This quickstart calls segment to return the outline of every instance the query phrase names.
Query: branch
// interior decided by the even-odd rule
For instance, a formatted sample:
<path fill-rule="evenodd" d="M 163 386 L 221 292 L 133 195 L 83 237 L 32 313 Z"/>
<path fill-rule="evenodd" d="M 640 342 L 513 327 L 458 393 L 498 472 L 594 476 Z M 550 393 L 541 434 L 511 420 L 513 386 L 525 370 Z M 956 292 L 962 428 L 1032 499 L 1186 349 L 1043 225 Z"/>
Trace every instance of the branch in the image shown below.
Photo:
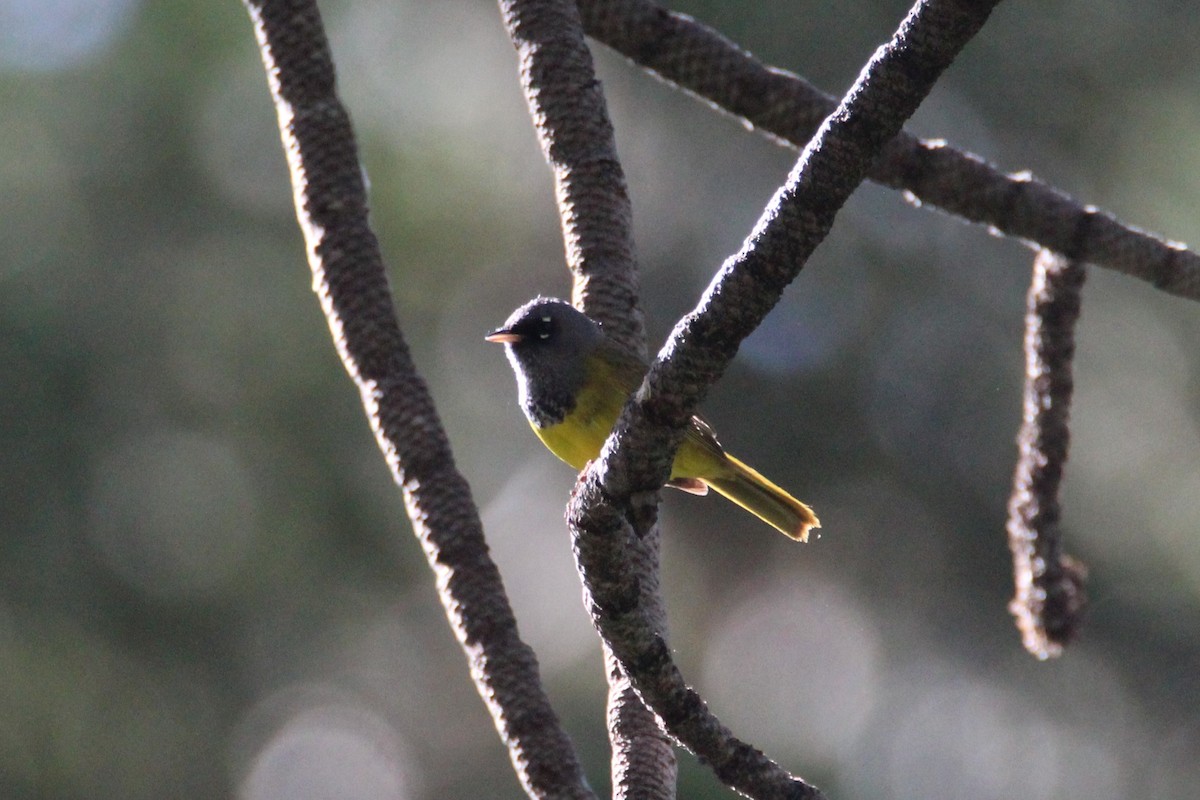
<path fill-rule="evenodd" d="M 489 557 L 469 487 L 457 470 L 427 387 L 417 373 L 397 322 L 379 247 L 367 221 L 367 200 L 349 116 L 336 95 L 333 63 L 319 13 L 313 0 L 245 0 L 264 60 L 291 172 L 298 220 L 304 233 L 315 287 L 343 363 L 359 389 L 371 425 L 396 482 L 402 488 L 410 518 L 436 576 L 441 601 L 469 661 L 476 687 L 488 706 L 526 792 L 533 797 L 595 798 L 587 787 L 572 746 L 542 691 L 535 655 L 520 639 L 497 569 Z"/>
<path fill-rule="evenodd" d="M 1008 534 L 1014 562 L 1016 596 L 1010 605 L 1027 650 L 1041 659 L 1060 655 L 1063 647 L 1077 632 L 1086 602 L 1083 585 L 1086 569 L 1062 552 L 1058 494 L 1069 445 L 1068 421 L 1073 385 L 1071 366 L 1075 350 L 1074 329 L 1079 316 L 1085 272 L 1083 265 L 1042 251 L 1035 260 L 1033 277 L 1028 294 L 1025 337 L 1026 373 L 1023 422 L 1018 439 L 1020 450 L 1009 507 Z"/>
<path fill-rule="evenodd" d="M 518 54 L 521 81 L 542 149 L 554 176 L 568 265 L 575 277 L 574 303 L 604 326 L 609 335 L 635 352 L 646 353 L 642 314 L 638 306 L 638 287 L 631 206 L 601 85 L 594 72 L 592 57 L 583 36 L 578 10 L 571 0 L 499 0 L 503 18 Z"/>
<path fill-rule="evenodd" d="M 658 714 L 670 732 L 705 760 L 723 782 L 753 797 L 820 797 L 818 790 L 791 775 L 754 748 L 734 738 L 683 680 L 661 635 L 640 623 L 638 586 L 610 566 L 624 558 L 625 547 L 656 518 L 657 488 L 665 482 L 686 424 L 708 387 L 721 375 L 740 343 L 761 321 L 831 227 L 835 214 L 863 178 L 878 153 L 900 130 L 942 73 L 986 20 L 995 3 L 920 0 L 887 45 L 878 50 L 839 106 L 823 123 L 738 254 L 727 260 L 695 310 L 680 321 L 632 402 L 628 404 L 600 456 L 578 483 L 568 513 L 579 562 L 587 577 L 589 609 L 640 695 Z M 600 580 L 598 576 L 616 574 L 617 580 Z"/>
<path fill-rule="evenodd" d="M 569 269 L 574 273 L 574 303 L 604 327 L 607 333 L 632 351 L 646 356 L 644 323 L 638 303 L 638 275 L 632 228 L 632 210 L 623 171 L 617 153 L 613 128 L 574 1 L 566 0 L 501 0 L 502 17 L 519 56 L 521 83 L 545 157 L 552 168 Z M 607 722 L 612 749 L 611 768 L 615 798 L 674 798 L 677 770 L 674 748 L 653 714 L 640 700 L 604 642 L 606 674 L 609 687 Z M 661 632 L 666 630 L 666 613 L 659 589 L 659 530 L 656 525 L 637 545 L 630 559 L 632 577 L 637 581 L 646 625 Z"/>
<path fill-rule="evenodd" d="M 673 741 L 662 728 L 656 715 L 638 695 L 609 642 L 603 636 L 605 665 L 609 686 L 607 724 L 612 749 L 611 777 L 614 800 L 675 800 L 678 767 Z M 656 525 L 644 538 L 630 544 L 626 562 L 630 567 L 629 576 L 638 584 L 640 612 L 643 616 L 643 625 L 655 631 L 666 631 L 666 612 L 659 583 L 660 527 Z"/>
<path fill-rule="evenodd" d="M 938 140 L 922 140 L 902 132 L 886 146 L 868 176 L 876 182 L 908 193 L 913 199 L 1041 247 L 1142 279 L 1169 293 L 1200 301 L 1200 256 L 1179 243 L 1164 240 L 1121 222 L 1104 211 L 1083 204 L 1025 173 L 1006 175 L 976 155 L 959 151 Z M 836 101 L 796 75 L 763 64 L 719 33 L 687 16 L 667 11 L 649 0 L 578 0 L 587 33 L 664 79 L 792 146 L 803 147 L 822 120 L 834 109 Z"/>

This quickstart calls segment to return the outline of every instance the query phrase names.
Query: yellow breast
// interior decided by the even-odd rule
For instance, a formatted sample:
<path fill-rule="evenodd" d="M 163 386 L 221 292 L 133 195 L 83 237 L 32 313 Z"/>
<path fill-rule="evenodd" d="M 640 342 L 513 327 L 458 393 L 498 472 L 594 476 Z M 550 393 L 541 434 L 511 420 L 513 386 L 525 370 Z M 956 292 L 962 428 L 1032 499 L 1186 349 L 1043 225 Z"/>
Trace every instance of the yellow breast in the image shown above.
<path fill-rule="evenodd" d="M 590 461 L 596 458 L 618 417 L 630 390 L 622 385 L 623 381 L 607 365 L 600 363 L 591 368 L 584 387 L 577 394 L 575 407 L 560 423 L 540 428 L 533 424 L 534 431 L 549 450 L 576 470 L 581 470 Z M 711 477 L 726 473 L 723 454 L 716 447 L 709 446 L 690 430 L 673 462 L 672 477 Z"/>
<path fill-rule="evenodd" d="M 581 470 L 587 462 L 596 458 L 603 444 L 615 423 L 626 398 L 625 392 L 608 377 L 606 367 L 591 370 L 583 388 L 577 394 L 575 407 L 562 421 L 556 424 L 540 428 L 534 425 L 534 431 L 549 450 L 562 460 L 577 470 Z"/>

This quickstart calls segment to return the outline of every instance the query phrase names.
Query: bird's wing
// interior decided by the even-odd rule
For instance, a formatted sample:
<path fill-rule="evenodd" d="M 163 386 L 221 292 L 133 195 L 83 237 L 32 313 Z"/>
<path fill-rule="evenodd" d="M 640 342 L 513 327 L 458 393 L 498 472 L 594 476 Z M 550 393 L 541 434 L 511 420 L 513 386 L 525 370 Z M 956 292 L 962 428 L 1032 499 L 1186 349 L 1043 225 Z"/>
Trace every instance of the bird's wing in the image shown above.
<path fill-rule="evenodd" d="M 606 341 L 605 346 L 607 350 L 605 362 L 610 366 L 610 378 L 619 384 L 627 398 L 639 388 L 648 369 L 647 365 L 639 358 L 611 341 Z M 687 437 L 701 443 L 708 449 L 723 450 L 712 428 L 704 418 L 697 414 L 691 418 L 687 433 Z"/>
<path fill-rule="evenodd" d="M 602 360 L 607 368 L 609 378 L 621 388 L 623 394 L 627 397 L 633 393 L 640 385 L 648 368 L 647 364 L 634 354 L 611 341 L 606 339 L 604 343 L 599 346 L 603 348 Z"/>
<path fill-rule="evenodd" d="M 698 414 L 694 414 L 691 418 L 687 434 L 688 437 L 698 440 L 698 443 L 702 443 L 705 447 L 721 451 L 722 447 L 716 437 L 715 432 L 707 421 Z"/>
<path fill-rule="evenodd" d="M 631 395 L 640 386 L 648 367 L 637 357 L 617 345 L 608 342 L 604 345 L 609 348 L 605 361 L 609 367 L 609 378 L 619 384 L 626 396 Z M 723 455 L 724 451 L 710 425 L 704 418 L 697 414 L 692 416 L 685 434 L 685 441 L 689 441 L 703 450 L 715 455 Z M 670 484 L 685 491 L 697 494 L 707 493 L 707 487 L 697 479 L 678 479 Z"/>

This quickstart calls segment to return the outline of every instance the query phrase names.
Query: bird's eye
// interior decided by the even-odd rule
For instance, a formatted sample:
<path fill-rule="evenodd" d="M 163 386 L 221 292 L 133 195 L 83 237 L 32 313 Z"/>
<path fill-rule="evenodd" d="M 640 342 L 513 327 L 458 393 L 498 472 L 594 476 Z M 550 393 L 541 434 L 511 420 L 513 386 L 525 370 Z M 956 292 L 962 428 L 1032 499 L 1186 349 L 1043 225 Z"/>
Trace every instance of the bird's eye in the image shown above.
<path fill-rule="evenodd" d="M 539 339 L 544 340 L 549 339 L 551 335 L 553 327 L 551 316 L 542 316 L 540 319 L 540 323 L 537 334 Z"/>

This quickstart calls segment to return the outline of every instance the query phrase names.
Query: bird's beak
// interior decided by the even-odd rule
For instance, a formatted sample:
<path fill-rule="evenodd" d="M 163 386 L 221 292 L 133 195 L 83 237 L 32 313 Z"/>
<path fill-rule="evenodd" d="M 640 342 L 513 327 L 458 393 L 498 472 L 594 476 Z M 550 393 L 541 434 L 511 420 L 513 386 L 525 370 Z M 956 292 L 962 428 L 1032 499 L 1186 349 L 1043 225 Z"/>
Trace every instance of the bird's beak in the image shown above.
<path fill-rule="evenodd" d="M 506 328 L 501 328 L 490 333 L 484 337 L 486 341 L 497 343 L 518 343 L 524 338 L 521 334 Z"/>

